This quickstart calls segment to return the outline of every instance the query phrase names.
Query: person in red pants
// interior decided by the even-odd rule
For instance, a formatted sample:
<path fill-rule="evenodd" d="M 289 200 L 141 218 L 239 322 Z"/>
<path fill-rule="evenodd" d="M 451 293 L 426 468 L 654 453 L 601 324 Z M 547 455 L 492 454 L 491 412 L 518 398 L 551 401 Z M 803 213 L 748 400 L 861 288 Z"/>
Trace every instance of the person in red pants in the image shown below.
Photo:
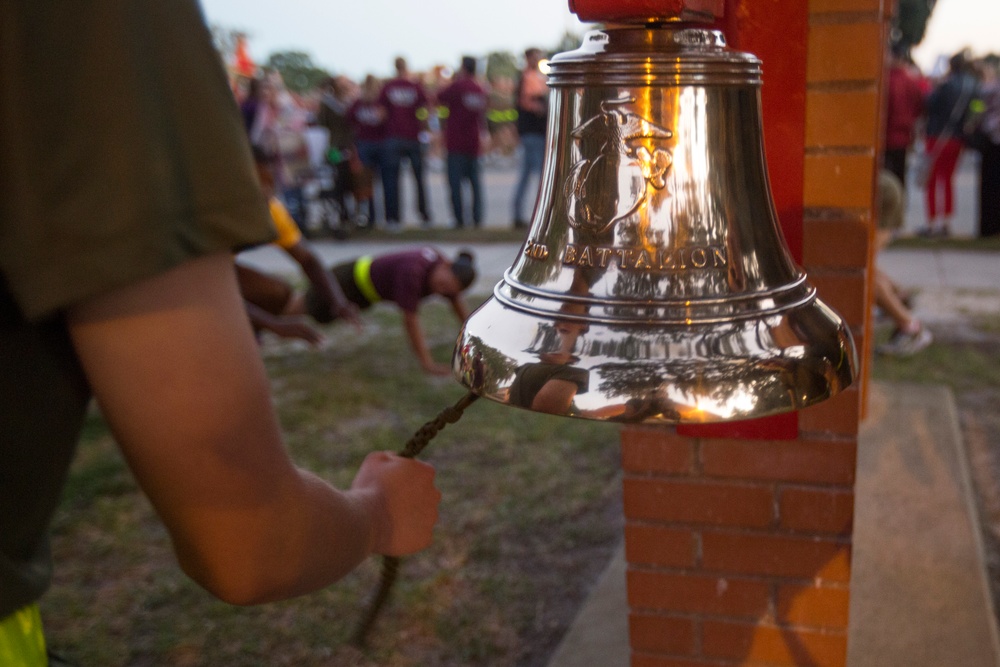
<path fill-rule="evenodd" d="M 930 165 L 925 185 L 927 226 L 920 234 L 926 236 L 948 236 L 954 209 L 953 181 L 956 168 L 963 148 L 962 131 L 968 112 L 969 104 L 975 96 L 977 82 L 969 67 L 964 53 L 957 53 L 949 62 L 949 74 L 931 93 L 927 99 L 926 152 Z M 943 205 L 939 206 L 938 194 L 943 194 Z"/>

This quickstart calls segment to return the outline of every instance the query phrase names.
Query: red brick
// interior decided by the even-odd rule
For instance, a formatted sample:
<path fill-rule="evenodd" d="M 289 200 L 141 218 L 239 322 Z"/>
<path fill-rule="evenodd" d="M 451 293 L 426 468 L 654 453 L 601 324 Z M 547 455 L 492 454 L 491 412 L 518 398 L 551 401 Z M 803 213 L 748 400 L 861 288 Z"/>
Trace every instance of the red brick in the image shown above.
<path fill-rule="evenodd" d="M 702 570 L 743 574 L 769 575 L 793 578 L 841 582 L 849 582 L 851 545 L 843 540 L 764 534 L 706 532 L 702 533 Z"/>
<path fill-rule="evenodd" d="M 800 440 L 796 441 L 766 441 L 710 440 L 701 443 L 701 456 L 704 475 L 753 480 L 822 483 L 852 485 L 855 477 L 856 445 L 854 441 Z"/>
<path fill-rule="evenodd" d="M 622 430 L 622 466 L 625 471 L 659 473 L 669 474 L 691 472 L 694 460 L 693 441 L 689 438 L 678 437 L 671 430 L 653 427 L 630 427 Z"/>
<path fill-rule="evenodd" d="M 706 621 L 702 627 L 702 653 L 707 656 L 740 660 L 742 664 L 759 663 L 796 667 L 806 665 L 813 667 L 842 667 L 846 664 L 847 638 L 846 632 L 842 633 L 821 632 L 770 625 L 752 625 L 738 622 Z"/>
<path fill-rule="evenodd" d="M 623 485 L 624 514 L 630 520 L 650 520 L 755 527 L 769 526 L 774 518 L 774 503 L 771 488 L 739 484 L 678 480 L 651 479 L 627 477 Z"/>
<path fill-rule="evenodd" d="M 629 570 L 627 577 L 628 600 L 631 608 L 672 612 L 709 614 L 730 617 L 758 618 L 767 612 L 770 599 L 770 585 L 764 582 L 736 578 L 674 573 L 644 570 Z"/>
<path fill-rule="evenodd" d="M 868 262 L 869 252 L 869 221 L 859 218 L 854 219 L 822 220 L 805 220 L 804 225 L 804 243 L 803 260 L 807 271 L 817 268 L 835 268 L 846 269 L 865 268 Z"/>
<path fill-rule="evenodd" d="M 832 91 L 811 91 L 807 93 L 805 142 L 807 148 L 851 148 L 870 147 L 875 144 L 878 136 L 878 113 L 880 108 L 878 95 L 875 87 L 871 86 L 868 90 Z"/>
<path fill-rule="evenodd" d="M 629 630 L 632 649 L 680 655 L 693 655 L 695 644 L 695 628 L 693 620 L 686 618 L 682 618 L 660 615 L 631 613 L 629 617 Z"/>
<path fill-rule="evenodd" d="M 626 559 L 629 563 L 655 565 L 667 567 L 691 567 L 695 565 L 696 541 L 694 533 L 690 530 L 678 529 L 646 524 L 627 523 L 624 530 Z"/>
<path fill-rule="evenodd" d="M 856 381 L 854 385 L 829 399 L 808 407 L 799 412 L 799 425 L 804 436 L 820 434 L 856 437 L 858 433 L 860 416 L 860 381 Z"/>
<path fill-rule="evenodd" d="M 868 305 L 866 289 L 865 274 L 863 270 L 843 271 L 833 271 L 820 269 L 809 272 L 809 280 L 817 289 L 819 298 L 842 317 L 849 327 L 863 326 L 868 310 Z"/>
<path fill-rule="evenodd" d="M 850 534 L 853 526 L 854 492 L 831 489 L 809 489 L 791 488 L 782 490 L 779 497 L 779 527 L 795 531 L 806 531 L 837 534 Z"/>
<path fill-rule="evenodd" d="M 875 167 L 874 147 L 869 147 L 862 152 L 849 154 L 825 152 L 806 154 L 804 164 L 804 187 L 803 202 L 807 208 L 835 208 L 869 210 L 873 203 Z"/>
<path fill-rule="evenodd" d="M 797 625 L 828 628 L 847 629 L 849 620 L 849 611 L 850 591 L 847 587 L 803 586 L 782 585 L 778 587 L 776 610 L 778 622 Z"/>
<path fill-rule="evenodd" d="M 855 81 L 874 81 L 880 76 L 884 55 L 884 46 L 881 41 L 882 31 L 879 22 L 872 21 L 863 23 L 829 24 L 811 25 L 808 36 L 807 81 L 811 83 L 821 83 Z"/>

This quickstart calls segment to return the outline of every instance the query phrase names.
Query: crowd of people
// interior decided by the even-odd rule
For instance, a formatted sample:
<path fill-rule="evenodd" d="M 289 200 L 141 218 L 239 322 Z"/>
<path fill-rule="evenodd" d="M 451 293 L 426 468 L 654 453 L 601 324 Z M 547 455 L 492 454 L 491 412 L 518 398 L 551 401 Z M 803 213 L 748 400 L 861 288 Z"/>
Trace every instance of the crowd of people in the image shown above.
<path fill-rule="evenodd" d="M 268 156 L 278 196 L 301 228 L 308 224 L 304 186 L 319 170 L 332 168 L 334 176 L 329 195 L 336 203 L 341 222 L 351 220 L 362 226 L 378 225 L 394 232 L 404 224 L 400 182 L 404 167 L 412 173 L 420 225 L 431 227 L 437 221 L 427 193 L 428 160 L 440 161 L 447 176 L 450 206 L 448 225 L 455 228 L 482 226 L 486 207 L 481 175 L 482 158 L 488 153 L 511 155 L 521 146 L 521 171 L 511 209 L 511 225 L 525 227 L 525 212 L 533 203 L 530 186 L 540 175 L 547 111 L 547 88 L 539 66 L 544 54 L 539 48 L 526 49 L 524 67 L 514 81 L 502 80 L 492 84 L 479 75 L 477 58 L 464 56 L 454 73 L 437 70 L 423 77 L 412 74 L 403 56 L 394 61 L 394 76 L 381 80 L 370 74 L 360 84 L 343 75 L 328 77 L 317 90 L 293 96 L 275 70 L 234 78 L 233 85 L 252 145 Z M 490 113 L 500 106 L 513 106 L 514 112 L 501 121 L 491 120 Z"/>
<path fill-rule="evenodd" d="M 955 205 L 954 180 L 959 161 L 965 151 L 974 150 L 980 153 L 979 221 L 978 234 L 983 237 L 1000 234 L 1000 56 L 993 54 L 974 60 L 965 50 L 950 57 L 947 73 L 935 78 L 925 76 L 913 62 L 904 46 L 895 46 L 892 51 L 887 80 L 887 98 L 884 167 L 896 177 L 905 193 L 911 185 L 922 189 L 924 202 L 924 223 L 917 233 L 929 237 L 946 237 L 951 235 Z M 919 157 L 917 161 L 911 162 L 912 155 Z"/>
<path fill-rule="evenodd" d="M 1000 58 L 994 54 L 975 61 L 964 51 L 950 57 L 947 73 L 936 79 L 925 76 L 913 62 L 905 46 L 895 45 L 891 51 L 887 79 L 887 98 L 883 168 L 879 178 L 880 209 L 876 237 L 876 253 L 886 247 L 904 226 L 908 187 L 922 188 L 925 223 L 916 231 L 919 236 L 941 239 L 950 236 L 956 206 L 954 181 L 960 158 L 965 151 L 978 151 L 980 171 L 978 235 L 984 237 L 1000 234 Z M 888 341 L 876 348 L 882 355 L 904 356 L 915 354 L 931 344 L 933 336 L 912 311 L 913 294 L 902 289 L 876 266 L 874 274 L 874 302 L 893 323 L 894 329 Z"/>

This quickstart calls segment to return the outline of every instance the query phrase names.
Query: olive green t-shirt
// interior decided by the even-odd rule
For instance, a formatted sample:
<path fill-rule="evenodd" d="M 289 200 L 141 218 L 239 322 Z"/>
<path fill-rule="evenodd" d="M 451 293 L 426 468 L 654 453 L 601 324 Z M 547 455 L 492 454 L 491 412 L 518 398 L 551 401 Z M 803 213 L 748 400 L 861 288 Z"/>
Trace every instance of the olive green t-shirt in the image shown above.
<path fill-rule="evenodd" d="M 86 2 L 10 0 L 0 3 L 0 616 L 40 597 L 48 584 L 50 569 L 46 532 L 60 493 L 90 395 L 61 318 L 65 308 L 86 298 L 151 277 L 198 256 L 270 241 L 273 237 L 264 196 L 259 189 L 243 124 L 196 0 L 93 0 Z"/>
<path fill-rule="evenodd" d="M 0 266 L 12 292 L 28 318 L 34 318 L 101 291 L 149 277 L 193 257 L 237 245 L 265 242 L 273 237 L 239 112 L 199 8 L 195 0 L 93 0 L 86 2 L 56 2 L 52 0 L 12 0 L 0 4 Z"/>

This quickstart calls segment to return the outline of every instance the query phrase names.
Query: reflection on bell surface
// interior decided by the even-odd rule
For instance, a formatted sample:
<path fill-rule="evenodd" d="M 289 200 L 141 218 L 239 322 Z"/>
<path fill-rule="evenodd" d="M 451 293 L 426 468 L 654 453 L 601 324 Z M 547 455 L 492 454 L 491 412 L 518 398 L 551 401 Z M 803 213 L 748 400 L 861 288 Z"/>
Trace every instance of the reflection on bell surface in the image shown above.
<path fill-rule="evenodd" d="M 760 104 L 760 60 L 727 48 L 719 31 L 654 25 L 589 32 L 581 48 L 551 59 L 548 140 L 541 190 L 526 243 L 490 299 L 469 318 L 458 338 L 453 364 L 460 381 L 482 397 L 536 411 L 622 422 L 699 423 L 754 418 L 801 408 L 830 397 L 853 381 L 857 355 L 849 332 L 840 317 L 822 303 L 788 253 L 774 210 L 763 153 Z"/>

